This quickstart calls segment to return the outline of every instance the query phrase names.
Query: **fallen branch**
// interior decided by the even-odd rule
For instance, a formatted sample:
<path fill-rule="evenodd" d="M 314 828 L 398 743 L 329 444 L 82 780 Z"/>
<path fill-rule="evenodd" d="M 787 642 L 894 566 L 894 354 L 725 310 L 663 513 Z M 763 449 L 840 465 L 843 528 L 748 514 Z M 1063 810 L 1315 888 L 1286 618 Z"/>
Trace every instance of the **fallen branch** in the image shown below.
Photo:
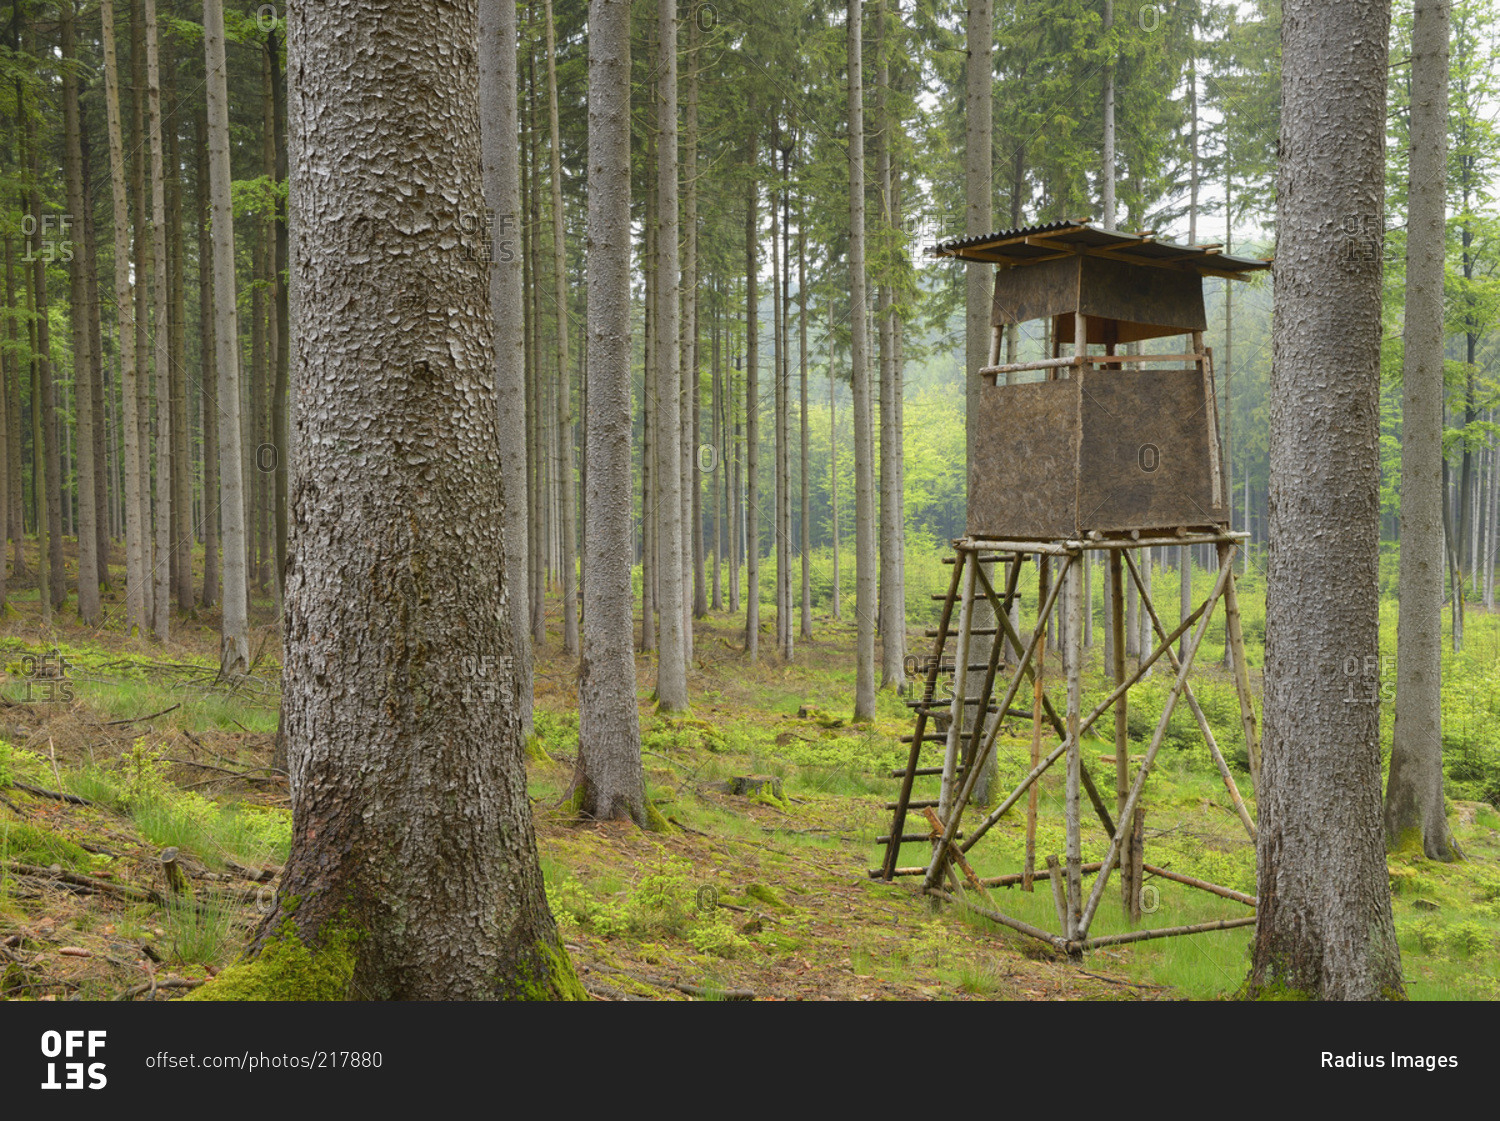
<path fill-rule="evenodd" d="M 201 987 L 206 981 L 202 979 L 170 979 L 158 981 L 154 979 L 144 982 L 122 992 L 112 998 L 113 1001 L 131 1001 L 137 996 L 147 992 L 154 992 L 159 989 L 190 989 Z"/>
<path fill-rule="evenodd" d="M 1076 972 L 1083 976 L 1089 977 L 1112 984 L 1146 989 L 1165 990 L 1167 986 L 1136 982 L 1101 975 L 1078 969 Z"/>
<path fill-rule="evenodd" d="M 121 885 L 98 879 L 84 876 L 59 868 L 35 866 L 8 859 L 6 867 L 17 874 L 66 884 L 137 901 L 161 903 L 162 899 L 159 892 Z"/>
<path fill-rule="evenodd" d="M 11 785 L 16 788 L 35 795 L 74 804 L 93 806 L 99 806 L 98 802 L 73 794 L 48 790 L 43 788 L 33 786 L 13 779 Z"/>
<path fill-rule="evenodd" d="M 143 723 L 165 714 L 169 713 L 181 707 L 180 702 L 165 709 L 142 717 L 105 722 L 107 723 L 103 726 L 116 726 Z"/>
<path fill-rule="evenodd" d="M 694 997 L 718 999 L 733 1001 L 751 1001 L 757 999 L 756 995 L 752 990 L 734 989 L 717 989 L 693 985 L 672 981 L 665 981 L 620 968 L 594 963 L 589 966 L 590 969 L 620 974 L 658 989 L 672 989 Z"/>

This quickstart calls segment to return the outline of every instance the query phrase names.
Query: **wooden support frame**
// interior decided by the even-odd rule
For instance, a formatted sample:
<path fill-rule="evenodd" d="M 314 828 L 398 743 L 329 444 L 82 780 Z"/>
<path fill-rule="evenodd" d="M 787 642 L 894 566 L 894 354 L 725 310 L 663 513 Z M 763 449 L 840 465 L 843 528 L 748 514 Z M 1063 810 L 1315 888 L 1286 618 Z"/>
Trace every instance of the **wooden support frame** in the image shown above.
<path fill-rule="evenodd" d="M 1091 937 L 1089 932 L 1111 873 L 1120 869 L 1126 919 L 1140 921 L 1140 890 L 1146 877 L 1158 877 L 1253 907 L 1257 897 L 1145 862 L 1143 793 L 1178 701 L 1191 709 L 1239 818 L 1253 839 L 1254 823 L 1188 679 L 1219 600 L 1230 610 L 1234 555 L 1243 534 L 1179 530 L 1162 541 L 1176 545 L 1215 544 L 1221 564 L 1211 593 L 1188 617 L 1170 631 L 1158 615 L 1132 553 L 1157 540 L 1155 535 L 1082 541 L 1018 542 L 960 538 L 928 683 L 929 699 L 945 642 L 955 637 L 960 652 L 954 660 L 954 700 L 943 699 L 953 712 L 945 742 L 938 812 L 924 807 L 932 832 L 912 837 L 933 842 L 932 858 L 926 868 L 897 868 L 899 844 L 889 844 L 881 877 L 923 874 L 923 890 L 1077 956 L 1088 949 L 1246 925 L 1254 917 Z M 1122 606 L 1127 570 L 1141 596 L 1158 645 L 1129 673 L 1123 657 L 1110 658 L 1114 690 L 1085 713 L 1082 704 L 1082 567 L 1084 551 L 1110 550 L 1109 574 Z M 979 877 L 967 855 L 1028 794 L 1028 818 L 1034 829 L 1037 782 L 1057 762 L 1064 761 L 1065 850 L 1038 868 L 1034 840 L 1021 873 Z M 1032 720 L 1032 768 L 997 807 L 964 832 L 959 831 L 978 775 L 996 747 L 1002 720 L 1023 714 Z M 1128 691 L 1162 658 L 1170 664 L 1175 678 L 1140 765 L 1131 767 L 1127 732 Z M 1036 879 L 1048 880 L 1056 905 L 1059 931 L 1051 933 L 999 910 L 984 889 L 1019 885 L 1028 891 Z M 1088 776 L 1083 757 L 1083 736 L 1109 711 L 1115 712 L 1115 805 L 1108 812 Z M 967 637 L 975 601 L 982 595 L 996 608 L 998 649 L 1007 638 L 1020 654 L 1001 691 L 1000 659 L 992 656 L 983 666 L 969 666 Z M 1008 617 L 1025 556 L 1060 558 L 1045 589 L 1039 591 L 1036 625 L 1024 640 Z M 1048 624 L 1059 612 L 1068 694 L 1065 714 L 1056 713 L 1046 695 L 1046 665 L 1042 650 Z M 1110 842 L 1104 861 L 1082 863 L 1082 797 L 1090 792 Z M 960 709 L 966 674 L 985 669 L 979 720 L 963 733 Z M 1242 644 L 1231 624 L 1238 691 L 1247 732 L 1255 729 Z M 1010 574 L 1000 595 L 975 558 L 998 552 L 1012 553 Z M 922 744 L 914 741 L 897 811 L 911 804 L 911 784 Z M 1031 684 L 1031 712 L 1013 707 L 1021 686 Z M 1190 634 L 1180 660 L 1174 646 L 1186 632 Z M 957 633 L 948 631 L 955 607 L 960 608 Z M 1042 742 L 1049 728 L 1055 737 L 1048 751 Z M 1123 625 L 1114 630 L 1123 648 Z"/>

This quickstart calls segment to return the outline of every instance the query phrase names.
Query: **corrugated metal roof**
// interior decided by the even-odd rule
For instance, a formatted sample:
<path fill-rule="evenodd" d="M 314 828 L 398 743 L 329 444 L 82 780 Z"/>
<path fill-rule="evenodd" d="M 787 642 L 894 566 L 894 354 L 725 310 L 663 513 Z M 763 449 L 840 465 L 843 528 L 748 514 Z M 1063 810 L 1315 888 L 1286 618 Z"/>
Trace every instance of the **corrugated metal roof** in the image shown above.
<path fill-rule="evenodd" d="M 1212 245 L 1184 245 L 1158 240 L 1152 232 L 1133 234 L 1107 230 L 1087 222 L 1064 220 L 950 240 L 931 247 L 927 255 L 991 263 L 1004 267 L 1023 266 L 1069 253 L 1103 256 L 1136 264 L 1194 271 L 1200 274 L 1246 278 L 1250 272 L 1271 268 L 1271 260 L 1227 255 Z"/>

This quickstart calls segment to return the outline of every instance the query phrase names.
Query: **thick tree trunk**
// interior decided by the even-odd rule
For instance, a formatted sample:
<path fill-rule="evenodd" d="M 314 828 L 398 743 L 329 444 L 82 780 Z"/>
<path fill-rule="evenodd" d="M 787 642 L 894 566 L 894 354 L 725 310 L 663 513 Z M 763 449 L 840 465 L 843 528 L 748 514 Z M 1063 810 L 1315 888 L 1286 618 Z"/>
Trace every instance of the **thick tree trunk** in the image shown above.
<path fill-rule="evenodd" d="M 576 805 L 581 815 L 599 819 L 629 818 L 643 827 L 647 822 L 636 697 L 630 561 L 632 536 L 631 421 L 630 8 L 626 0 L 592 0 L 590 8 L 588 194 L 587 494 L 584 533 L 584 612 L 579 686 L 580 738 L 575 777 Z"/>
<path fill-rule="evenodd" d="M 518 241 L 519 221 L 519 150 L 517 101 L 516 18 L 515 0 L 483 0 L 479 5 L 480 34 L 479 43 L 481 115 L 486 207 L 492 222 L 488 245 L 476 251 L 488 264 L 495 342 L 497 415 L 501 433 L 514 434 L 525 429 L 525 398 L 521 272 Z M 523 738 L 531 738 L 533 725 L 533 676 L 529 608 L 525 445 L 509 439 L 500 447 L 504 502 L 506 569 L 509 577 L 506 609 L 511 628 L 518 708 Z"/>
<path fill-rule="evenodd" d="M 1444 807 L 1441 728 L 1442 520 L 1442 450 L 1444 379 L 1443 323 L 1449 0 L 1418 0 L 1414 14 L 1411 81 L 1411 144 L 1402 396 L 1401 543 L 1398 606 L 1396 709 L 1384 813 L 1386 845 L 1393 849 L 1420 844 L 1428 859 L 1451 860 L 1455 855 Z"/>
<path fill-rule="evenodd" d="M 294 386 L 293 548 L 287 583 L 286 729 L 292 775 L 294 839 L 277 906 L 261 926 L 261 939 L 279 934 L 285 921 L 309 944 L 342 930 L 358 934 L 350 996 L 366 999 L 477 999 L 582 996 L 547 909 L 527 799 L 508 616 L 490 300 L 470 218 L 483 208 L 476 56 L 443 46 L 477 42 L 476 3 L 469 0 L 440 7 L 381 4 L 381 36 L 349 36 L 346 30 L 371 17 L 367 1 L 301 5 L 290 11 L 292 206 L 299 223 L 293 260 L 299 320 Z M 304 687 L 337 676 L 338 690 Z M 352 318 L 350 302 L 375 313 Z M 416 203 L 395 184 L 417 187 Z"/>
<path fill-rule="evenodd" d="M 1361 700 L 1378 681 L 1379 384 L 1384 133 L 1389 7 L 1380 0 L 1284 0 L 1276 303 L 1271 395 L 1271 533 L 1267 599 L 1264 758 L 1259 795 L 1257 923 L 1249 986 L 1253 994 L 1285 988 L 1324 999 L 1382 999 L 1403 995 L 1381 826 L 1379 711 L 1376 703 L 1346 703 L 1351 687 Z M 1333 214 L 1346 222 L 1343 237 L 1330 244 Z"/>

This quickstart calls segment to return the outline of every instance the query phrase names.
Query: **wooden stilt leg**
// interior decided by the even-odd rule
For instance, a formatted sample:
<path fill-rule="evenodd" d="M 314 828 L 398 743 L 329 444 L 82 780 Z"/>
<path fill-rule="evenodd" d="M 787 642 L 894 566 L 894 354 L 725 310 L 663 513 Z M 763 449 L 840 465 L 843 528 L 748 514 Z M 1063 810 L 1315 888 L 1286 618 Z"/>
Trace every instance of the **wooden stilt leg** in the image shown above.
<path fill-rule="evenodd" d="M 1126 664 L 1124 618 L 1124 591 L 1122 550 L 1115 549 L 1109 552 L 1112 623 L 1112 645 L 1111 656 L 1114 678 L 1117 689 L 1125 684 Z M 1122 693 L 1114 702 L 1114 722 L 1116 785 L 1115 815 L 1123 830 L 1127 824 L 1120 816 L 1130 787 L 1128 720 L 1128 694 Z M 1132 887 L 1129 881 L 1128 871 L 1130 864 L 1127 858 L 1122 863 L 1122 900 L 1128 916 L 1131 905 Z"/>
<path fill-rule="evenodd" d="M 1070 941 L 1080 936 L 1082 916 L 1082 852 L 1080 806 L 1081 782 L 1080 778 L 1081 760 L 1080 727 L 1082 689 L 1081 562 L 1077 557 L 1067 567 L 1068 595 L 1067 600 L 1065 642 L 1068 681 L 1067 730 L 1069 742 L 1065 810 L 1067 818 L 1067 867 L 1069 911 L 1066 934 Z"/>
<path fill-rule="evenodd" d="M 1253 785 L 1259 789 L 1261 759 L 1259 736 L 1252 704 L 1248 663 L 1246 657 L 1235 581 L 1232 574 L 1225 593 L 1227 629 L 1233 659 L 1236 688 L 1239 700 L 1243 730 L 1248 754 Z M 1225 550 L 1234 548 L 1227 544 L 1219 544 L 1221 564 Z"/>

